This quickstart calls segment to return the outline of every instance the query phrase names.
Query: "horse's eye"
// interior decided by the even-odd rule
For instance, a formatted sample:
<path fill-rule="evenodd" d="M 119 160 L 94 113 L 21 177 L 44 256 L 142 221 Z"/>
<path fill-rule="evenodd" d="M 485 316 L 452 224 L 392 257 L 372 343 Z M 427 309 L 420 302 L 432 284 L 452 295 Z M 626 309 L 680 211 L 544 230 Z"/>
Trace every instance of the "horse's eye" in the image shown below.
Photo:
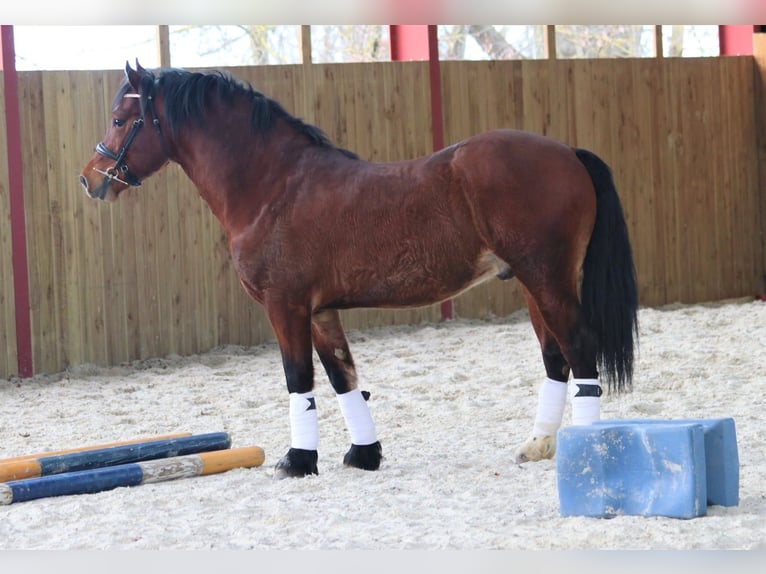
<path fill-rule="evenodd" d="M 114 118 L 113 121 L 113 125 L 117 127 L 120 127 L 124 125 L 125 124 L 125 120 Z"/>

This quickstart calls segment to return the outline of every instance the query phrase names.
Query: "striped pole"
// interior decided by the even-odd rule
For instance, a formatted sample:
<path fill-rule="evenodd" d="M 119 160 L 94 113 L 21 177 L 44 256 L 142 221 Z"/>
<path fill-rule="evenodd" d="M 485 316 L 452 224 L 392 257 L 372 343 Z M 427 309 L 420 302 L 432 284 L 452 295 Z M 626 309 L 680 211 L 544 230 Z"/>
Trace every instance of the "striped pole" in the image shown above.
<path fill-rule="evenodd" d="M 47 497 L 92 493 L 110 490 L 120 487 L 127 487 L 219 473 L 236 468 L 248 468 L 260 466 L 266 460 L 262 447 L 255 447 L 229 449 L 161 459 L 58 474 L 0 483 L 0 505 L 4 505 Z"/>
<path fill-rule="evenodd" d="M 223 432 L 211 433 L 145 441 L 109 447 L 42 456 L 38 458 L 23 458 L 0 462 L 0 482 L 58 474 L 66 472 L 79 471 L 163 458 L 227 449 L 231 446 L 230 434 Z"/>
<path fill-rule="evenodd" d="M 16 462 L 24 460 L 35 459 L 56 455 L 73 453 L 124 445 L 133 444 L 157 440 L 182 437 L 192 435 L 188 432 L 183 433 L 177 433 L 147 437 L 122 441 L 113 442 L 96 445 L 83 446 L 74 448 L 52 451 L 35 454 L 24 455 L 0 459 L 0 467 L 5 464 L 12 462 Z"/>

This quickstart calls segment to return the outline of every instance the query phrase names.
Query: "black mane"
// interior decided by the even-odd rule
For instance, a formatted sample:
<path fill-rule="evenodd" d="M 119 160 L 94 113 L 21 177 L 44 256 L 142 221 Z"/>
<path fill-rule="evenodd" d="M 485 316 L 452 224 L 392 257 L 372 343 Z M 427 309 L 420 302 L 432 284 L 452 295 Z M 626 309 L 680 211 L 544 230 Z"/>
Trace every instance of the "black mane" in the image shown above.
<path fill-rule="evenodd" d="M 145 71 L 141 83 L 141 107 L 145 110 L 147 95 L 161 90 L 164 100 L 164 114 L 168 129 L 173 133 L 191 121 L 203 126 L 206 109 L 212 98 L 224 102 L 231 102 L 236 95 L 244 95 L 251 102 L 251 127 L 257 132 L 266 134 L 278 119 L 283 119 L 304 135 L 314 144 L 320 147 L 336 149 L 352 159 L 359 159 L 353 152 L 335 146 L 320 128 L 306 123 L 288 113 L 281 104 L 254 89 L 249 83 L 244 83 L 221 71 L 202 73 L 173 68 L 161 68 L 153 72 Z M 126 81 L 117 94 L 115 102 L 123 97 L 130 87 Z"/>

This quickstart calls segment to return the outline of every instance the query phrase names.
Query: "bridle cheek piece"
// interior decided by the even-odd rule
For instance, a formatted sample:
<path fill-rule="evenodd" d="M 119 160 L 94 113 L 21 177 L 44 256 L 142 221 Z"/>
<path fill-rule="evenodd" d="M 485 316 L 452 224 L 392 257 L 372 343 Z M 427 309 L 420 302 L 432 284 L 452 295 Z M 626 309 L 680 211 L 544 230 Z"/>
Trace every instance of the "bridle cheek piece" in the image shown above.
<path fill-rule="evenodd" d="M 99 173 L 103 174 L 108 180 L 116 180 L 130 186 L 137 187 L 141 185 L 141 181 L 130 171 L 128 166 L 125 162 L 125 157 L 132 142 L 140 129 L 144 123 L 143 117 L 139 117 L 134 122 L 119 152 L 115 153 L 108 148 L 103 142 L 99 142 L 96 146 L 95 151 L 101 155 L 107 158 L 115 161 L 115 165 L 107 170 L 101 170 L 94 167 L 93 169 Z M 119 174 L 123 175 L 120 178 Z"/>
<path fill-rule="evenodd" d="M 139 130 L 145 124 L 143 111 L 142 115 L 133 122 L 131 129 L 124 141 L 118 153 L 113 152 L 102 141 L 96 145 L 95 151 L 102 156 L 115 161 L 115 165 L 104 171 L 93 166 L 93 170 L 105 176 L 108 181 L 116 180 L 128 186 L 137 187 L 141 186 L 141 180 L 131 172 L 125 160 L 128 151 Z M 159 121 L 154 106 L 153 96 L 149 95 L 147 101 L 153 118 L 152 122 L 156 129 L 165 156 L 170 159 L 161 130 Z M 98 198 L 103 199 L 106 194 L 108 186 L 103 185 Z M 139 94 L 128 94 L 124 97 L 140 97 Z"/>

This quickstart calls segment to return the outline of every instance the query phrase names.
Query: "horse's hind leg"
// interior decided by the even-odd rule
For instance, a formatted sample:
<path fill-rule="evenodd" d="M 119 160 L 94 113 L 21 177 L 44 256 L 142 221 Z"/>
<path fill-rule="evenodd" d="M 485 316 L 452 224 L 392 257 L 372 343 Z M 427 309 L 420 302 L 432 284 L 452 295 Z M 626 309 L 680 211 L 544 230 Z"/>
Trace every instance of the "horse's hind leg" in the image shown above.
<path fill-rule="evenodd" d="M 366 470 L 378 470 L 382 457 L 381 443 L 377 440 L 375 428 L 365 397 L 357 387 L 357 376 L 353 360 L 341 322 L 338 310 L 326 309 L 312 315 L 312 332 L 313 344 L 337 395 L 341 410 L 351 437 L 352 444 L 343 461 L 345 465 Z"/>
<path fill-rule="evenodd" d="M 553 334 L 547 328 L 535 301 L 522 284 L 522 291 L 527 303 L 531 322 L 540 344 L 546 373 L 546 377 L 539 388 L 535 419 L 532 434 L 516 451 L 514 460 L 518 463 L 552 458 L 555 454 L 556 442 L 556 433 L 561 424 L 566 403 L 567 385 L 570 369 Z"/>
<path fill-rule="evenodd" d="M 537 417 L 532 435 L 516 452 L 517 463 L 554 457 L 556 431 L 560 425 L 567 396 L 567 379 L 571 368 L 572 382 L 569 391 L 571 400 L 573 424 L 589 424 L 599 418 L 601 388 L 598 382 L 595 336 L 586 324 L 574 284 L 567 288 L 566 282 L 553 282 L 546 288 L 525 291 L 530 311 L 540 338 L 547 378 L 540 390 Z"/>

